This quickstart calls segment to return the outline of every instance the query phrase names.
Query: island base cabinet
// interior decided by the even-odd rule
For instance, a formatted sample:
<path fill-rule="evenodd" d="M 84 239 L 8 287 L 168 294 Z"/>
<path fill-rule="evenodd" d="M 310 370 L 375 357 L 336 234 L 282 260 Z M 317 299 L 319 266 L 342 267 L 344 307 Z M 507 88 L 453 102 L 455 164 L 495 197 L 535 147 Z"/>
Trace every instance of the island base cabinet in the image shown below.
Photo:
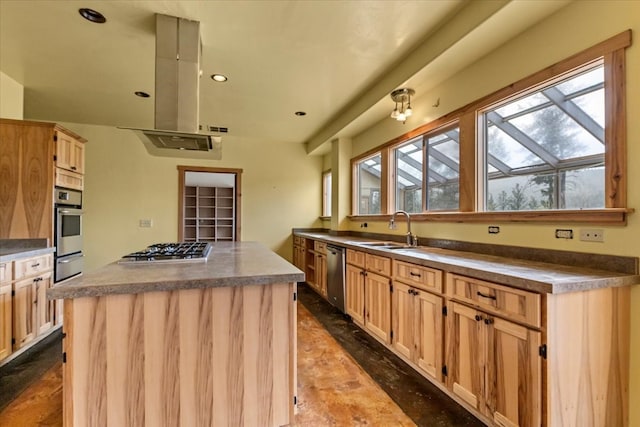
<path fill-rule="evenodd" d="M 88 297 L 64 300 L 64 350 L 66 357 L 64 369 L 64 426 L 278 426 L 292 424 L 296 391 L 295 351 L 296 338 L 294 282 L 273 285 L 224 287 Z"/>

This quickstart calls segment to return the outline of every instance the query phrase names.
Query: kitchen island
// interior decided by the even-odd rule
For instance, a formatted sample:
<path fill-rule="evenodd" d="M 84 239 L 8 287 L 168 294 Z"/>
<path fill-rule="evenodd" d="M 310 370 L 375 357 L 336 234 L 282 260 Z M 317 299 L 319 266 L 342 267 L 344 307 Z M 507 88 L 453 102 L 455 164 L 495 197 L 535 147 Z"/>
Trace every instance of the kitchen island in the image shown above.
<path fill-rule="evenodd" d="M 296 390 L 296 339 L 295 302 L 296 282 L 304 280 L 303 273 L 259 243 L 251 242 L 214 243 L 206 262 L 111 264 L 48 291 L 48 299 L 64 299 L 64 426 L 228 426 L 278 426 L 292 423 Z"/>

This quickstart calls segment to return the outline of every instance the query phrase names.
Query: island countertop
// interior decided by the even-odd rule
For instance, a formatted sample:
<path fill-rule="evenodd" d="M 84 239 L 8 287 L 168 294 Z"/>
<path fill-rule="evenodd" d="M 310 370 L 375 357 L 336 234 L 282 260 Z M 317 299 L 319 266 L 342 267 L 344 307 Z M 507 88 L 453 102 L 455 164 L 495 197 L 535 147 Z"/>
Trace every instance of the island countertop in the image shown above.
<path fill-rule="evenodd" d="M 164 291 L 199 288 L 256 285 L 303 281 L 304 273 L 260 243 L 256 242 L 212 242 L 212 249 L 206 261 L 192 262 L 145 262 L 120 264 L 115 262 L 53 287 L 47 291 L 47 299 L 63 299 L 100 296 L 111 294 L 130 294 L 154 291 Z"/>

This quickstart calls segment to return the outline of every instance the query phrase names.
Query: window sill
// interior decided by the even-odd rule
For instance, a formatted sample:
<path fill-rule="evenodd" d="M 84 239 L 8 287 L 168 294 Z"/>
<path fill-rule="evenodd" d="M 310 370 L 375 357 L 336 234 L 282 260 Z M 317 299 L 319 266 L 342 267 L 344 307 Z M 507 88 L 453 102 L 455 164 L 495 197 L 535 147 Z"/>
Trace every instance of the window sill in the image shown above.
<path fill-rule="evenodd" d="M 630 208 L 610 208 L 608 209 L 573 210 L 545 211 L 484 212 L 442 212 L 411 214 L 412 221 L 439 222 L 480 223 L 509 222 L 534 223 L 592 223 L 614 225 L 626 225 L 627 215 L 635 211 Z M 353 221 L 389 221 L 391 214 L 382 214 L 378 215 L 352 215 L 347 218 Z"/>

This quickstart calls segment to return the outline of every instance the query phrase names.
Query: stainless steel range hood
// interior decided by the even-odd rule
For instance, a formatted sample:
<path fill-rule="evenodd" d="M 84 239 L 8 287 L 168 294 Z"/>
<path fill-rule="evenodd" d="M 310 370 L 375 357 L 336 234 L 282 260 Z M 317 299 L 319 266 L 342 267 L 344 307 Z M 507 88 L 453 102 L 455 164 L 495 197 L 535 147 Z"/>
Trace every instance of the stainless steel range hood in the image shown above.
<path fill-rule="evenodd" d="M 221 159 L 221 138 L 199 132 L 199 91 L 201 47 L 199 22 L 156 13 L 155 99 L 155 116 L 154 129 L 133 129 L 142 141 L 150 154 L 158 156 L 173 157 L 191 157 L 213 159 Z"/>

